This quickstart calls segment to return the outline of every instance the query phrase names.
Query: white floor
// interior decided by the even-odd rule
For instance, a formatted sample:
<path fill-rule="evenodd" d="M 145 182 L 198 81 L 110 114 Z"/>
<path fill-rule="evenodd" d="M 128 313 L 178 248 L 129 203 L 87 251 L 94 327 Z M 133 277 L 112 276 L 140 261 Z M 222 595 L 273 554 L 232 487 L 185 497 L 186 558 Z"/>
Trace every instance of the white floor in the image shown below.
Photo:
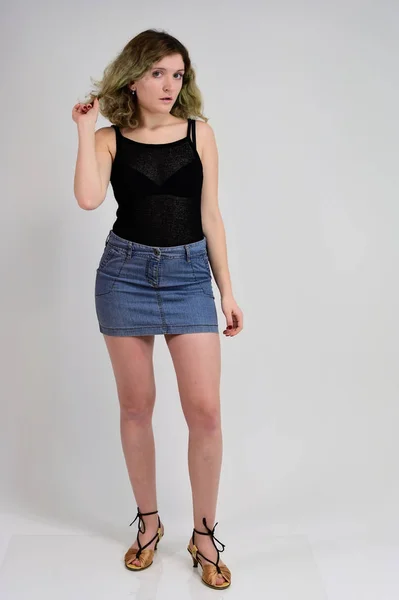
<path fill-rule="evenodd" d="M 232 586 L 224 591 L 210 590 L 200 580 L 201 569 L 193 569 L 191 559 L 186 549 L 187 537 L 165 520 L 165 535 L 159 544 L 153 565 L 141 573 L 133 573 L 126 570 L 123 564 L 123 555 L 137 533 L 131 527 L 108 538 L 91 532 L 74 530 L 19 515 L 1 514 L 0 520 L 0 600 L 116 600 L 130 598 L 136 600 L 203 599 L 222 597 L 242 600 L 244 595 L 251 600 L 399 600 L 399 533 L 397 528 L 386 526 L 377 527 L 375 523 L 350 534 L 336 526 L 324 529 L 319 526 L 300 531 L 282 534 L 272 530 L 261 531 L 248 523 L 248 516 L 229 526 L 229 545 L 220 537 L 227 546 L 222 558 L 232 571 Z M 235 545 L 231 531 L 237 534 Z"/>

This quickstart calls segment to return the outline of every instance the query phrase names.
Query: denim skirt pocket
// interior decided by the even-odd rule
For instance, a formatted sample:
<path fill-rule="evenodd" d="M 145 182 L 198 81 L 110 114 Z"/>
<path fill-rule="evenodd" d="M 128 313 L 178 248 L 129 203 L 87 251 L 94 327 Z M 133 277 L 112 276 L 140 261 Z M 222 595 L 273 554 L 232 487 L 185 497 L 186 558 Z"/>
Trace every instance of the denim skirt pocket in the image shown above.
<path fill-rule="evenodd" d="M 212 277 L 207 251 L 191 256 L 190 259 L 193 274 L 195 281 L 199 284 L 202 291 L 205 295 L 209 296 L 214 299 L 215 299 L 213 291 L 212 281 Z"/>
<path fill-rule="evenodd" d="M 116 247 L 109 243 L 108 243 L 104 250 L 104 251 L 99 263 L 96 274 L 95 287 L 95 296 L 99 296 L 110 293 L 112 291 L 113 287 L 119 276 L 126 261 L 127 255 L 126 251 Z"/>

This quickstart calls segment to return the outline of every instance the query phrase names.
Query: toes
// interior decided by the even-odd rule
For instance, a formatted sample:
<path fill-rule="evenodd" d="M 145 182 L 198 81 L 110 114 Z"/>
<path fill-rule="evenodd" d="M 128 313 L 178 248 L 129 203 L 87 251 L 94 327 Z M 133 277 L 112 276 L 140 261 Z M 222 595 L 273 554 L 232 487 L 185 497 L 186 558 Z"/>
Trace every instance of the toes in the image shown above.
<path fill-rule="evenodd" d="M 127 565 L 141 566 L 139 559 L 135 558 L 131 558 L 127 563 Z"/>
<path fill-rule="evenodd" d="M 137 559 L 135 559 L 131 561 L 130 562 L 129 564 L 137 566 L 141 566 L 139 560 Z"/>

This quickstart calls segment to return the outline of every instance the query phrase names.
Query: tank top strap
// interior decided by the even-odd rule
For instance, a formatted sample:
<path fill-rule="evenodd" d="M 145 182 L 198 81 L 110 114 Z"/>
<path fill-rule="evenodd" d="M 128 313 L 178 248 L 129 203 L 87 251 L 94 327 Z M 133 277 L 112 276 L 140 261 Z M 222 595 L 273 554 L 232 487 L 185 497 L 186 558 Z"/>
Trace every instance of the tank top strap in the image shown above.
<path fill-rule="evenodd" d="M 193 145 L 196 150 L 196 134 L 195 119 L 192 119 L 188 118 L 187 136 L 193 144 Z"/>
<path fill-rule="evenodd" d="M 117 125 L 112 124 L 111 127 L 112 125 L 112 129 L 113 127 L 115 131 L 117 136 L 122 136 L 121 131 L 120 133 L 119 127 L 115 126 Z"/>

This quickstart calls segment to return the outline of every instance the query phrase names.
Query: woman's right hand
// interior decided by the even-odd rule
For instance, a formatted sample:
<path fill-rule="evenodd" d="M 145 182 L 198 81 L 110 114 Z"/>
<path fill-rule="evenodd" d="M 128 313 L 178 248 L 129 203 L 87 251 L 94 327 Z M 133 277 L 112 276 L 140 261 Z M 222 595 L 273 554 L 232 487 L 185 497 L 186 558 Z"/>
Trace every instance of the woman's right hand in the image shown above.
<path fill-rule="evenodd" d="M 78 124 L 82 122 L 92 123 L 94 127 L 97 120 L 99 111 L 99 102 L 97 97 L 95 97 L 93 102 L 88 104 L 84 104 L 78 103 L 73 107 L 72 114 L 72 118 L 74 122 Z"/>

